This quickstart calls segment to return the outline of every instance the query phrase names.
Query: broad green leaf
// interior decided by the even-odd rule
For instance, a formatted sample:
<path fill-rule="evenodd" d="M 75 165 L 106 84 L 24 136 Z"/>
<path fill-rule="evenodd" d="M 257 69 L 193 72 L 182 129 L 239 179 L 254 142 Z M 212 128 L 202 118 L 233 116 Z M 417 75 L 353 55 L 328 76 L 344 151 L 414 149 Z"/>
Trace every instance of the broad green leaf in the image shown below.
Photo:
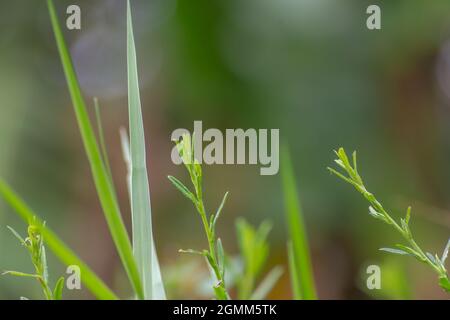
<path fill-rule="evenodd" d="M 38 227 L 45 240 L 45 244 L 50 248 L 59 260 L 66 265 L 77 265 L 80 269 L 82 276 L 81 280 L 83 283 L 98 299 L 113 300 L 118 298 L 94 272 L 69 248 L 64 243 L 54 232 L 49 229 L 25 203 L 23 200 L 18 197 L 15 193 L 7 184 L 0 180 L 0 194 L 10 206 L 11 206 L 21 219 L 27 223 L 34 220 L 34 224 Z"/>
<path fill-rule="evenodd" d="M 293 288 L 297 298 L 301 297 L 307 300 L 314 300 L 317 298 L 310 255 L 306 230 L 298 194 L 298 191 L 295 179 L 295 175 L 293 170 L 290 155 L 286 146 L 283 150 L 281 162 L 281 172 L 284 196 L 286 216 L 286 221 L 290 240 L 292 247 L 290 251 L 292 262 L 291 265 L 291 272 L 295 272 L 295 274 L 290 277 L 297 280 L 292 283 L 298 288 Z M 345 166 L 350 166 L 347 158 L 341 158 Z M 342 154 L 341 149 L 338 153 Z"/>
<path fill-rule="evenodd" d="M 54 300 L 62 300 L 62 295 L 64 284 L 64 277 L 60 277 L 57 282 L 54 289 L 53 296 Z"/>
<path fill-rule="evenodd" d="M 137 265 L 134 259 L 132 247 L 124 224 L 122 218 L 117 200 L 108 171 L 102 159 L 101 153 L 87 112 L 85 102 L 80 89 L 75 71 L 58 20 L 55 8 L 52 0 L 47 0 L 52 25 L 67 82 L 79 127 L 90 165 L 95 184 L 100 201 L 107 223 L 120 258 L 135 292 L 138 298 L 144 298 L 144 293 Z"/>

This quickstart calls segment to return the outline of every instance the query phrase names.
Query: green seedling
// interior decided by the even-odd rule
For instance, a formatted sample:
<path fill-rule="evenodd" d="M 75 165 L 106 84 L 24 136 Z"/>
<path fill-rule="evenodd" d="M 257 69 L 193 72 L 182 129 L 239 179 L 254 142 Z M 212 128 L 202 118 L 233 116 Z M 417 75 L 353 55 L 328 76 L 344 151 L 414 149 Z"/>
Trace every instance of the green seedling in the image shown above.
<path fill-rule="evenodd" d="M 200 216 L 209 246 L 209 250 L 198 251 L 190 249 L 186 250 L 180 250 L 181 253 L 186 253 L 197 254 L 205 257 L 212 274 L 214 281 L 213 289 L 217 300 L 226 300 L 230 299 L 225 282 L 225 252 L 221 241 L 216 234 L 216 225 L 226 201 L 228 193 L 225 194 L 220 205 L 215 214 L 208 215 L 204 204 L 203 195 L 203 183 L 202 169 L 200 163 L 193 157 L 193 144 L 189 135 L 185 134 L 177 144 L 177 149 L 182 160 L 189 174 L 194 190 L 192 193 L 183 183 L 173 176 L 168 176 L 168 178 L 179 191 L 193 203 Z"/>
<path fill-rule="evenodd" d="M 415 240 L 409 224 L 411 216 L 411 207 L 407 208 L 405 218 L 401 218 L 398 224 L 394 219 L 377 199 L 374 194 L 368 191 L 358 171 L 357 162 L 357 157 L 356 152 L 353 152 L 352 159 L 352 165 L 343 147 L 335 152 L 338 158 L 335 162 L 347 175 L 341 173 L 332 168 L 328 167 L 329 171 L 353 186 L 356 190 L 360 192 L 369 203 L 369 214 L 373 217 L 389 225 L 397 231 L 403 238 L 408 245 L 396 244 L 394 248 L 381 248 L 380 250 L 395 254 L 411 256 L 424 263 L 430 267 L 438 276 L 438 283 L 446 292 L 450 292 L 450 283 L 447 271 L 445 267 L 445 263 L 450 249 L 450 239 L 445 247 L 441 256 L 423 251 Z"/>
<path fill-rule="evenodd" d="M 260 226 L 256 229 L 242 218 L 239 218 L 236 222 L 236 226 L 241 259 L 243 263 L 243 271 L 237 281 L 238 298 L 242 300 L 259 300 L 265 298 L 277 282 L 283 273 L 283 269 L 279 266 L 274 267 L 264 278 L 256 288 L 256 284 L 266 264 L 269 253 L 269 244 L 267 240 L 268 235 L 272 227 L 270 222 L 266 221 L 262 222 Z"/>
<path fill-rule="evenodd" d="M 8 226 L 8 228 L 13 234 L 28 251 L 35 270 L 35 273 L 27 273 L 16 271 L 7 271 L 3 272 L 3 275 L 10 275 L 20 277 L 28 277 L 35 278 L 39 283 L 42 288 L 44 295 L 47 300 L 61 300 L 64 283 L 64 278 L 60 277 L 52 291 L 50 287 L 46 254 L 44 243 L 44 238 L 40 231 L 39 227 L 31 223 L 28 228 L 28 236 L 25 238 L 21 237 L 14 229 Z"/>

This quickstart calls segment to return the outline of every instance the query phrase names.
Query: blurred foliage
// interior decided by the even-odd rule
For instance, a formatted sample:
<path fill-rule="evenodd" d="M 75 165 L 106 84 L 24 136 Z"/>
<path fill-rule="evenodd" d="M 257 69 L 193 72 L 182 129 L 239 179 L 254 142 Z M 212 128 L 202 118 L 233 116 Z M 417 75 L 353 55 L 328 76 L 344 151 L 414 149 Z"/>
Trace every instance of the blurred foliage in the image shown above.
<path fill-rule="evenodd" d="M 143 110 L 149 151 L 148 160 L 153 201 L 155 240 L 163 264 L 169 270 L 182 262 L 177 253 L 179 247 L 196 247 L 203 242 L 199 227 L 191 218 L 189 204 L 177 197 L 166 179 L 167 174 L 177 175 L 184 170 L 170 162 L 170 132 L 179 127 L 192 129 L 193 120 L 203 120 L 205 126 L 217 128 L 280 128 L 281 138 L 290 142 L 306 217 L 320 298 L 350 298 L 364 295 L 355 282 L 360 267 L 366 260 L 382 259 L 375 249 L 392 242 L 397 237 L 370 222 L 362 204 L 347 188 L 329 176 L 325 168 L 332 158 L 329 151 L 341 145 L 358 150 L 368 186 L 386 201 L 386 206 L 395 208 L 398 200 L 423 203 L 428 208 L 439 208 L 440 221 L 448 221 L 450 197 L 450 125 L 449 78 L 450 3 L 446 1 L 400 0 L 396 1 L 326 0 L 199 0 L 133 0 L 136 7 L 135 27 Z M 112 286 L 120 286 L 124 274 L 117 274 L 119 263 L 104 223 L 89 172 L 50 27 L 45 1 L 15 0 L 0 4 L 0 69 L 0 173 L 67 242 Z M 59 0 L 56 5 L 61 18 L 68 4 L 78 3 L 82 9 L 82 31 L 65 31 L 87 101 L 96 94 L 102 101 L 106 142 L 111 153 L 111 164 L 121 203 L 126 208 L 126 170 L 121 157 L 118 127 L 126 123 L 125 2 L 118 0 Z M 234 243 L 234 252 L 239 251 L 234 234 L 234 219 L 244 215 L 254 226 L 268 217 L 274 226 L 271 236 L 271 264 L 286 264 L 282 198 L 278 177 L 261 177 L 256 166 L 210 166 L 205 169 L 210 190 L 205 195 L 209 203 L 219 203 L 221 193 L 230 190 L 229 215 L 224 215 L 220 232 L 224 243 Z M 6 225 L 24 228 L 7 207 L 0 203 L 0 269 L 26 269 L 30 262 L 6 229 Z M 417 238 L 426 238 L 430 251 L 438 251 L 448 236 L 448 228 L 426 220 L 428 210 L 415 217 Z M 1 277 L 0 298 L 39 297 L 39 288 L 30 287 L 28 283 Z M 370 31 L 365 28 L 366 7 L 375 2 L 382 6 L 382 31 Z M 417 298 L 443 297 L 438 286 L 411 279 Z M 270 298 L 286 298 L 286 274 Z M 49 254 L 49 267 L 57 274 L 64 274 L 64 268 Z M 417 267 L 415 280 L 431 276 L 425 268 Z M 65 297 L 90 297 L 83 292 L 68 292 Z M 187 297 L 178 288 L 172 296 Z M 129 222 L 129 212 L 124 210 L 125 220 Z"/>

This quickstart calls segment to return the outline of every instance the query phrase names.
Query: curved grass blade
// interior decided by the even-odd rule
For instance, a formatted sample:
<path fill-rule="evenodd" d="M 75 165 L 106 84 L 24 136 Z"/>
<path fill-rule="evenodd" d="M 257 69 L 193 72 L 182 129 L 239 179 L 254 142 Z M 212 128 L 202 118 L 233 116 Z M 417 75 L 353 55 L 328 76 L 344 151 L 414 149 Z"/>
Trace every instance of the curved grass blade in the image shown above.
<path fill-rule="evenodd" d="M 58 20 L 53 2 L 52 0 L 47 0 L 52 25 L 67 82 L 83 141 L 90 164 L 95 184 L 104 214 L 110 231 L 116 247 L 129 279 L 138 298 L 142 299 L 144 295 L 138 269 L 134 258 L 130 241 L 124 224 L 122 218 L 110 177 L 102 158 L 99 148 L 86 108 L 72 63 Z"/>
<path fill-rule="evenodd" d="M 104 300 L 114 300 L 119 299 L 94 272 L 68 247 L 64 243 L 56 234 L 43 224 L 43 222 L 37 216 L 25 203 L 7 184 L 0 180 L 0 194 L 10 206 L 11 206 L 21 219 L 28 223 L 31 221 L 38 227 L 45 240 L 45 244 L 50 248 L 59 260 L 66 265 L 77 265 L 80 269 L 82 275 L 81 280 L 96 298 Z"/>
<path fill-rule="evenodd" d="M 298 279 L 294 283 L 298 288 L 293 288 L 296 294 L 306 300 L 313 300 L 317 299 L 309 250 L 306 230 L 303 218 L 294 174 L 288 149 L 284 146 L 282 153 L 282 168 L 281 172 L 285 203 L 285 207 L 287 223 L 290 239 L 292 246 L 292 250 L 288 250 L 292 253 L 292 258 L 291 266 L 295 266 L 295 270 L 290 269 L 297 274 L 290 276 L 294 279 Z"/>

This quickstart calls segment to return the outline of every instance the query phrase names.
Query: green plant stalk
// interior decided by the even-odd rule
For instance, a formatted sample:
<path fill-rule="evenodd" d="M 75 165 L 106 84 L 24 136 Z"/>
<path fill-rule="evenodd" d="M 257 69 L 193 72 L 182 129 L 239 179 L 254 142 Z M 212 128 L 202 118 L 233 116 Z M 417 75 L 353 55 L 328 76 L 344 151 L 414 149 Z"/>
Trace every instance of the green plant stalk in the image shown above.
<path fill-rule="evenodd" d="M 295 272 L 295 275 L 291 275 L 293 287 L 293 291 L 295 299 L 315 300 L 317 298 L 312 267 L 305 224 L 303 218 L 300 202 L 298 196 L 298 190 L 296 185 L 294 172 L 292 166 L 291 159 L 286 145 L 282 151 L 282 163 L 281 172 L 284 195 L 285 208 L 288 231 L 292 248 L 290 255 L 293 263 L 290 263 L 291 272 Z M 293 270 L 294 265 L 296 270 Z"/>
<path fill-rule="evenodd" d="M 36 274 L 43 290 L 47 300 L 53 300 L 53 295 L 52 291 L 49 286 L 48 281 L 47 261 L 46 257 L 45 250 L 43 243 L 43 237 L 39 230 L 39 228 L 31 224 L 28 228 L 29 249 L 34 267 L 35 267 Z"/>
<path fill-rule="evenodd" d="M 396 246 L 402 250 L 395 250 L 396 253 L 413 255 L 418 260 L 427 264 L 438 274 L 439 284 L 445 291 L 450 292 L 450 283 L 446 269 L 444 265 L 447 254 L 443 254 L 442 260 L 436 255 L 434 257 L 425 253 L 415 241 L 409 226 L 411 207 L 408 208 L 405 219 L 401 219 L 401 225 L 396 222 L 372 193 L 367 190 L 361 177 L 358 172 L 357 163 L 356 152 L 353 153 L 353 168 L 350 163 L 349 159 L 343 148 L 339 148 L 339 150 L 335 152 L 338 157 L 335 161 L 337 165 L 346 171 L 349 176 L 344 175 L 332 168 L 328 167 L 329 171 L 355 187 L 364 197 L 370 204 L 369 213 L 376 218 L 393 227 L 403 237 L 410 247 L 406 247 L 401 245 Z M 444 251 L 448 251 L 449 243 Z M 385 251 L 394 252 L 392 249 L 386 250 Z"/>
<path fill-rule="evenodd" d="M 7 271 L 2 274 L 3 275 L 9 274 L 14 276 L 23 277 L 31 277 L 36 279 L 39 283 L 43 291 L 44 295 L 47 300 L 55 300 L 52 290 L 50 289 L 49 282 L 48 269 L 43 237 L 41 233 L 39 232 L 39 228 L 34 225 L 30 224 L 28 228 L 28 236 L 24 239 L 13 229 L 10 227 L 8 227 L 13 234 L 20 240 L 22 246 L 26 247 L 30 255 L 32 263 L 35 269 L 35 274 L 32 274 L 14 271 Z"/>
<path fill-rule="evenodd" d="M 217 247 L 216 241 L 215 230 L 211 228 L 210 224 L 209 224 L 203 200 L 202 193 L 202 185 L 197 183 L 195 187 L 196 194 L 197 198 L 197 203 L 196 207 L 201 217 L 202 223 L 206 234 L 209 247 L 209 255 L 210 259 L 208 259 L 216 277 L 218 282 L 214 288 L 216 295 L 219 300 L 229 300 L 229 295 L 226 290 L 225 284 L 225 280 L 219 266 L 218 260 L 215 248 Z"/>
<path fill-rule="evenodd" d="M 231 299 L 226 289 L 224 276 L 225 272 L 225 266 L 220 264 L 217 250 L 216 249 L 220 241 L 216 241 L 216 233 L 215 229 L 216 223 L 226 200 L 228 192 L 226 193 L 215 215 L 209 216 L 209 221 L 206 211 L 203 199 L 202 180 L 202 169 L 200 165 L 193 155 L 193 145 L 189 135 L 184 135 L 181 142 L 177 142 L 177 147 L 181 158 L 189 174 L 192 183 L 194 187 L 195 193 L 193 193 L 177 179 L 171 176 L 168 177 L 175 187 L 189 199 L 194 205 L 200 215 L 203 227 L 207 238 L 209 250 L 205 250 L 202 252 L 191 250 L 180 250 L 180 252 L 193 253 L 199 254 L 205 257 L 217 281 L 213 288 L 217 299 L 222 300 L 227 300 Z"/>
<path fill-rule="evenodd" d="M 38 227 L 40 232 L 45 239 L 47 245 L 61 262 L 66 265 L 77 265 L 80 269 L 82 275 L 81 280 L 84 285 L 89 289 L 96 298 L 103 300 L 114 300 L 119 299 L 98 276 L 66 245 L 64 243 L 54 232 L 44 225 L 42 221 L 10 187 L 0 179 L 0 194 L 5 200 L 14 210 L 23 221 L 27 223 L 33 221 L 34 225 Z"/>
<path fill-rule="evenodd" d="M 97 141 L 91 124 L 72 63 L 58 20 L 52 0 L 47 0 L 48 7 L 52 25 L 63 67 L 76 115 L 82 138 L 90 164 L 95 184 L 105 217 L 115 245 L 135 293 L 139 299 L 144 299 L 144 292 L 138 268 L 134 258 L 131 244 L 124 224 L 122 218 L 110 177 L 101 156 Z"/>

